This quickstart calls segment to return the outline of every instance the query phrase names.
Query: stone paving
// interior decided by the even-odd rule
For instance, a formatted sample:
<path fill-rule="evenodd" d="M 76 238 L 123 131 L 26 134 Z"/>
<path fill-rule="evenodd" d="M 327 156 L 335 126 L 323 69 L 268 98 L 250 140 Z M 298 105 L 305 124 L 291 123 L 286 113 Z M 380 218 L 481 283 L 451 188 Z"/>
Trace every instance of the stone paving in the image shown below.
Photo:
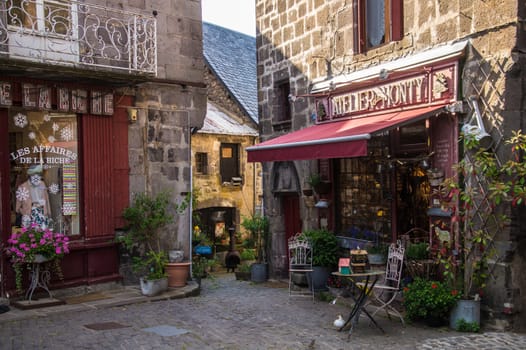
<path fill-rule="evenodd" d="M 8 318 L 0 316 L 0 349 L 164 349 L 383 349 L 526 349 L 526 335 L 522 334 L 487 332 L 479 334 L 461 333 L 444 328 L 431 328 L 415 325 L 402 326 L 400 322 L 382 317 L 376 318 L 385 331 L 385 335 L 370 325 L 366 316 L 361 318 L 350 339 L 346 332 L 338 332 L 332 323 L 338 314 L 345 315 L 349 308 L 345 303 L 332 304 L 308 298 L 289 298 L 285 282 L 256 283 L 236 281 L 233 274 L 221 274 L 212 279 L 204 279 L 200 295 L 181 299 L 160 299 L 156 302 L 141 302 L 139 298 L 132 304 L 113 307 L 116 303 L 91 302 L 79 305 L 75 308 L 65 308 L 60 312 L 44 311 L 40 313 L 20 312 L 27 317 Z"/>

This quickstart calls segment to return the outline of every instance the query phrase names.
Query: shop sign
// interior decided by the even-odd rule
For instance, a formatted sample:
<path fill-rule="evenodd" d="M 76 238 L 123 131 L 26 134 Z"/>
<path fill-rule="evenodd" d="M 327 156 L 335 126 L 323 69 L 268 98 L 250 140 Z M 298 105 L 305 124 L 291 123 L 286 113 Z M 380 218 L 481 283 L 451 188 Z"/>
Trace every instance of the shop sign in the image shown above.
<path fill-rule="evenodd" d="M 71 89 L 64 87 L 59 87 L 56 89 L 57 99 L 57 110 L 61 112 L 66 112 L 87 113 L 89 108 L 90 113 L 98 115 L 113 115 L 114 111 L 114 101 L 112 93 L 100 91 L 89 91 L 85 89 Z M 29 109 L 52 110 L 52 88 L 48 86 L 25 83 L 22 86 L 22 101 L 23 107 Z M 0 105 L 5 106 L 12 106 L 12 84 L 8 82 L 0 82 Z"/>
<path fill-rule="evenodd" d="M 41 144 L 39 145 L 22 147 L 10 153 L 10 159 L 17 162 L 19 164 L 38 164 L 43 165 L 46 167 L 51 167 L 65 164 L 74 163 L 77 159 L 77 153 L 63 147 L 45 145 Z"/>
<path fill-rule="evenodd" d="M 427 69 L 422 68 L 421 72 L 381 83 L 357 89 L 352 89 L 332 95 L 327 98 L 329 111 L 333 118 L 363 116 L 396 109 L 421 107 L 425 105 L 444 104 L 454 101 L 456 97 L 457 75 L 457 62 Z"/>

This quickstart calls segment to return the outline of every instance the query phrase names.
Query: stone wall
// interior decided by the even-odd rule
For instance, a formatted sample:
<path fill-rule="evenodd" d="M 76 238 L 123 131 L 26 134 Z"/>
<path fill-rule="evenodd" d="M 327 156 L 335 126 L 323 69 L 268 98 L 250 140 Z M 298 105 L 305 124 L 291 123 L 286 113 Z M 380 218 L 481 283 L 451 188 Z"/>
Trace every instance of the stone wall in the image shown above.
<path fill-rule="evenodd" d="M 135 95 L 135 107 L 138 111 L 138 120 L 129 126 L 130 195 L 136 192 L 146 192 L 154 193 L 167 190 L 172 194 L 174 203 L 180 204 L 184 198 L 184 193 L 190 191 L 190 176 L 191 156 L 189 147 L 190 127 L 202 127 L 206 111 L 206 87 L 204 83 L 204 59 L 202 51 L 202 26 L 200 1 L 168 0 L 129 0 L 129 5 L 157 13 L 158 72 L 156 77 L 147 82 L 135 85 L 133 91 L 124 89 L 126 93 Z M 166 231 L 164 242 L 165 248 L 172 249 L 177 246 L 189 253 L 190 218 L 188 211 L 181 214 L 174 214 L 176 220 Z"/>
<path fill-rule="evenodd" d="M 192 137 L 192 154 L 199 152 L 208 153 L 208 174 L 196 174 L 195 169 L 195 157 L 192 162 L 194 169 L 194 187 L 199 188 L 200 194 L 197 210 L 209 207 L 236 207 L 236 232 L 245 232 L 240 225 L 244 217 L 252 216 L 256 206 L 260 205 L 260 198 L 262 194 L 261 167 L 260 163 L 248 163 L 245 149 L 257 143 L 257 137 L 252 136 L 202 133 L 199 132 Z M 208 68 L 205 77 L 209 100 L 222 108 L 236 121 L 241 124 L 247 124 L 257 130 L 257 126 L 248 115 L 244 113 L 225 87 Z M 240 145 L 240 174 L 243 179 L 242 186 L 222 185 L 220 175 L 220 149 L 221 143 L 232 143 Z"/>

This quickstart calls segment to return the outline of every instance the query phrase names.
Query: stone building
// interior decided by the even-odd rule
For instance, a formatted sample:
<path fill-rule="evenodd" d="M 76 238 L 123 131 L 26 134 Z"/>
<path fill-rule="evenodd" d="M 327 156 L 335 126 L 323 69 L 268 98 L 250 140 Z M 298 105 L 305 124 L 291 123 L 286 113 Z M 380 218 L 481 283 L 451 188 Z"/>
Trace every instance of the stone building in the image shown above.
<path fill-rule="evenodd" d="M 257 98 L 255 38 L 250 36 L 208 23 L 203 23 L 203 37 L 204 55 L 206 64 L 205 81 L 207 85 L 208 99 L 207 113 L 203 127 L 192 136 L 193 180 L 195 189 L 199 190 L 197 207 L 193 210 L 200 216 L 200 229 L 208 235 L 211 240 L 219 243 L 220 237 L 228 235 L 228 229 L 234 227 L 236 233 L 244 232 L 241 223 L 243 218 L 252 216 L 260 205 L 262 190 L 259 164 L 247 162 L 245 149 L 257 143 L 258 138 L 257 123 Z"/>
<path fill-rule="evenodd" d="M 326 227 L 340 237 L 342 242 L 356 234 L 367 235 L 389 242 L 408 236 L 412 239 L 426 239 L 433 245 L 437 232 L 459 249 L 462 243 L 455 215 L 441 209 L 440 198 L 434 198 L 437 181 L 453 175 L 452 167 L 465 156 L 457 140 L 461 130 L 475 130 L 479 138 L 491 148 L 500 162 L 505 162 L 510 153 L 504 141 L 515 130 L 524 129 L 525 113 L 523 102 L 525 37 L 522 22 L 526 8 L 522 1 L 416 1 L 412 0 L 378 1 L 324 1 L 302 0 L 292 2 L 258 0 L 256 4 L 258 63 L 259 128 L 262 143 L 248 149 L 248 161 L 262 162 L 265 212 L 271 222 L 273 271 L 282 268 L 283 260 L 275 257 L 286 256 L 287 237 L 303 229 Z M 518 209 L 503 208 L 513 214 L 511 225 L 490 233 L 495 237 L 496 255 L 490 259 L 490 275 L 483 300 L 483 306 L 490 323 L 501 328 L 525 329 L 524 317 L 526 284 L 519 274 L 525 267 L 525 244 L 524 215 L 517 215 Z M 329 192 L 312 196 L 303 195 L 313 173 L 332 185 Z M 323 198 L 325 206 L 315 206 Z M 492 230 L 479 222 L 481 229 Z"/>
<path fill-rule="evenodd" d="M 0 194 L 1 202 L 0 237 L 4 243 L 24 218 L 16 203 L 29 198 L 17 189 L 26 179 L 31 167 L 35 164 L 46 186 L 50 204 L 45 219 L 48 226 L 69 236 L 71 251 L 62 261 L 63 280 L 51 280 L 51 288 L 77 287 L 121 280 L 119 248 L 115 241 L 116 233 L 125 226 L 121 214 L 135 193 L 169 191 L 174 202 L 180 202 L 191 185 L 190 148 L 191 128 L 202 126 L 206 110 L 206 92 L 203 69 L 201 3 L 193 0 L 143 1 L 122 1 L 118 3 L 93 0 L 87 2 L 31 0 L 27 1 L 5 1 L 1 7 L 0 32 L 1 87 L 0 116 Z M 177 216 L 163 238 L 167 249 L 179 244 L 189 254 L 190 214 L 186 212 Z M 2 281 L 10 291 L 14 289 L 13 274 L 7 262 Z"/>

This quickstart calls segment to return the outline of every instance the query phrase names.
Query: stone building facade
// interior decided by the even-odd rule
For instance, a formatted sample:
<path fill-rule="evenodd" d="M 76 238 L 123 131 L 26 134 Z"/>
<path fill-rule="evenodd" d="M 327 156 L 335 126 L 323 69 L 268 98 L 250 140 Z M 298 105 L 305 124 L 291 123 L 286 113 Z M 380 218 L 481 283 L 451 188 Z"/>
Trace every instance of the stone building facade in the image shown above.
<path fill-rule="evenodd" d="M 2 124 L 0 152 L 2 210 L 0 236 L 3 243 L 18 226 L 14 202 L 24 198 L 16 193 L 16 185 L 26 175 L 28 159 L 8 156 L 19 149 L 40 149 L 40 162 L 53 210 L 53 228 L 70 236 L 71 252 L 63 258 L 64 280 L 51 280 L 51 288 L 84 287 L 103 282 L 118 282 L 125 278 L 115 237 L 125 226 L 121 211 L 129 205 L 134 193 L 170 191 L 173 202 L 179 203 L 191 186 L 190 145 L 190 129 L 202 126 L 206 111 L 206 92 L 203 67 L 201 1 L 123 1 L 117 6 L 106 1 L 68 2 L 48 2 L 37 0 L 20 7 L 20 2 L 7 1 L 1 9 L 0 31 L 3 97 L 0 109 Z M 177 216 L 163 237 L 165 249 L 181 246 L 190 255 L 190 216 L 188 211 Z M 13 272 L 9 268 L 3 281 L 7 290 L 14 289 Z"/>
<path fill-rule="evenodd" d="M 220 237 L 228 233 L 227 229 L 232 228 L 243 237 L 245 232 L 241 224 L 244 218 L 252 217 L 261 205 L 262 186 L 260 173 L 261 165 L 247 162 L 245 149 L 258 141 L 256 106 L 255 38 L 204 22 L 204 49 L 206 65 L 205 76 L 208 98 L 208 110 L 203 127 L 192 136 L 192 156 L 194 188 L 198 191 L 198 200 L 194 212 L 200 219 L 200 230 L 221 247 Z M 225 262 L 224 255 L 218 253 L 216 257 L 221 264 Z M 232 157 L 228 158 L 224 156 L 232 150 Z M 222 213 L 220 222 L 217 213 Z M 227 57 L 221 56 L 224 51 Z"/>
<path fill-rule="evenodd" d="M 486 132 L 491 135 L 492 147 L 500 162 L 504 162 L 510 152 L 504 142 L 514 130 L 524 129 L 525 113 L 523 103 L 525 34 L 521 22 L 526 10 L 521 1 L 374 1 L 277 1 L 257 0 L 256 5 L 258 56 L 259 122 L 261 140 L 267 149 L 249 148 L 249 160 L 262 162 L 266 213 L 271 222 L 272 242 L 272 256 L 284 256 L 286 252 L 286 238 L 295 231 L 325 226 L 343 236 L 346 222 L 356 222 L 359 209 L 347 211 L 345 189 L 349 189 L 341 176 L 349 163 L 355 168 L 361 160 L 352 155 L 324 155 L 303 156 L 299 150 L 295 157 L 273 156 L 264 151 L 277 153 L 281 149 L 290 154 L 294 147 L 291 140 L 317 142 L 300 131 L 319 126 L 360 116 L 384 115 L 388 112 L 416 109 L 415 101 L 404 95 L 405 108 L 387 110 L 388 102 L 372 102 L 372 95 L 382 100 L 377 91 L 393 91 L 408 82 L 405 78 L 418 71 L 427 74 L 433 86 L 428 106 L 444 108 L 429 114 L 423 110 L 411 112 L 415 121 L 419 118 L 427 119 L 428 145 L 421 149 L 397 148 L 390 142 L 385 143 L 385 152 L 367 155 L 381 175 L 383 165 L 396 170 L 395 175 L 380 179 L 369 173 L 379 187 L 391 183 L 389 193 L 380 193 L 388 208 L 383 208 L 365 221 L 376 221 L 383 212 L 383 227 L 379 229 L 390 240 L 397 239 L 410 228 L 404 222 L 429 230 L 433 227 L 433 217 L 424 213 L 433 204 L 427 200 L 421 208 L 421 218 L 403 211 L 401 198 L 408 188 L 403 186 L 402 178 L 413 178 L 422 160 L 431 161 L 433 166 L 442 165 L 446 174 L 462 156 L 461 149 L 456 148 L 459 129 L 469 121 L 478 106 Z M 523 314 L 526 306 L 523 296 L 526 286 L 520 274 L 525 265 L 523 215 L 514 215 L 510 226 L 496 233 L 497 258 L 491 262 L 491 272 L 483 303 L 491 324 L 503 328 L 525 329 Z M 308 187 L 307 180 L 312 173 L 320 173 L 333 183 L 333 192 L 328 196 L 333 205 L 323 211 L 314 207 L 312 198 L 303 196 L 301 190 Z M 381 130 L 373 128 L 368 146 L 371 152 L 373 140 L 380 141 L 382 135 L 392 140 L 401 139 L 402 123 Z M 292 185 L 285 190 L 277 189 L 275 180 L 284 164 L 293 178 Z M 440 64 L 454 63 L 446 83 L 441 82 Z M 435 97 L 446 97 L 442 91 L 452 88 L 449 98 L 442 105 Z M 300 222 L 289 222 L 292 196 L 292 213 L 299 213 Z M 443 146 L 448 148 L 447 155 L 442 161 L 437 156 Z M 445 119 L 454 120 L 447 128 L 442 128 L 439 123 Z M 270 267 L 280 268 L 281 261 L 273 260 Z M 453 227 L 447 227 L 453 237 L 458 231 Z M 363 201 L 374 202 L 374 197 L 368 196 Z M 514 208 L 511 212 L 516 214 L 522 210 Z M 450 117 L 438 117 L 438 112 Z M 353 197 L 351 188 L 348 197 Z"/>

